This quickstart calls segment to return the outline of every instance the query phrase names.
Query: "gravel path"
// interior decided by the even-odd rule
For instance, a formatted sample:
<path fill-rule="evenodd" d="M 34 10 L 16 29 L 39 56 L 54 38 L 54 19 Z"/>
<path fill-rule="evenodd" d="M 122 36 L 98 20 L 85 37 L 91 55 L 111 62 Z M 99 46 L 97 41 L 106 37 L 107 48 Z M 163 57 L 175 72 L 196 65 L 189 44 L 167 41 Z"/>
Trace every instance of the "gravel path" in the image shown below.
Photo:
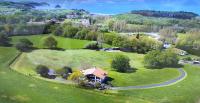
<path fill-rule="evenodd" d="M 141 86 L 134 86 L 120 87 L 112 87 L 109 89 L 114 90 L 122 90 L 137 89 L 145 89 L 154 88 L 167 86 L 175 84 L 183 80 L 187 75 L 187 74 L 182 68 L 178 68 L 176 69 L 180 72 L 180 76 L 174 79 L 160 83 L 156 84 L 145 85 Z"/>

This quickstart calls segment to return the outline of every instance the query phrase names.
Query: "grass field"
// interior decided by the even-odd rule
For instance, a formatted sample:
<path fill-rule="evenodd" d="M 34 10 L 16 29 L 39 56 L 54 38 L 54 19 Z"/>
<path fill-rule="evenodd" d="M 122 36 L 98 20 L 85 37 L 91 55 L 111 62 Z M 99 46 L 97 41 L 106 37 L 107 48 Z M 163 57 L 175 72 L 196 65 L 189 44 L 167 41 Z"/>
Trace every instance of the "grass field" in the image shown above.
<path fill-rule="evenodd" d="M 68 85 L 56 84 L 33 78 L 23 75 L 9 69 L 8 65 L 11 60 L 16 56 L 18 52 L 13 48 L 8 48 L 0 47 L 0 103 L 48 103 L 93 103 L 94 100 L 97 103 L 103 103 L 101 102 L 108 103 L 122 103 L 123 101 L 117 99 L 117 96 L 110 95 L 104 94 L 100 92 L 76 88 L 72 86 Z M 91 98 L 89 99 L 85 99 L 89 97 Z M 127 98 L 121 97 L 125 99 Z"/>
<path fill-rule="evenodd" d="M 19 73 L 10 69 L 8 64 L 20 53 L 13 47 L 0 47 L 0 103 L 66 103 L 130 103 L 200 103 L 200 67 L 193 66 L 189 65 L 184 66 L 184 70 L 187 72 L 188 76 L 182 81 L 174 85 L 158 88 L 139 90 L 113 91 L 110 90 L 102 91 L 81 89 L 73 86 L 74 85 L 67 85 L 49 82 Z M 94 66 L 98 66 L 104 69 L 109 72 L 109 76 L 114 78 L 113 84 L 117 86 L 136 85 L 149 84 L 164 81 L 176 77 L 179 75 L 177 71 L 171 68 L 168 68 L 160 70 L 152 70 L 144 68 L 142 63 L 143 55 L 139 54 L 129 53 L 121 53 L 128 56 L 131 60 L 131 66 L 138 69 L 136 72 L 128 74 L 124 73 L 120 73 L 113 71 L 110 67 L 110 63 L 112 59 L 115 54 L 111 53 L 94 51 L 86 50 L 75 50 L 57 51 L 41 50 L 37 50 L 30 53 L 24 53 L 14 64 L 14 68 L 21 72 L 25 73 L 35 73 L 33 69 L 37 63 L 42 63 L 46 64 L 54 69 L 59 69 L 64 65 L 58 65 L 65 63 L 70 66 L 74 69 L 78 69 L 82 64 L 86 64 L 90 63 Z M 41 43 L 39 41 L 46 36 L 31 36 L 31 39 L 28 36 L 12 37 L 15 44 L 19 38 L 25 37 L 29 39 L 34 42 L 36 47 L 40 47 Z M 66 49 L 75 48 L 83 48 L 78 43 L 76 47 L 73 42 L 70 46 L 68 42 L 65 46 Z M 61 38 L 65 42 L 69 41 L 65 38 Z"/>
<path fill-rule="evenodd" d="M 10 70 L 8 66 L 9 62 L 19 53 L 13 48 L 8 48 L 0 47 L 0 103 L 42 103 L 46 102 L 51 103 L 100 103 L 155 103 L 199 103 L 200 99 L 200 79 L 199 81 L 200 68 L 198 67 L 187 65 L 184 68 L 188 75 L 186 79 L 181 82 L 171 86 L 159 88 L 140 90 L 116 91 L 97 91 L 81 89 L 69 85 L 65 85 L 54 83 L 48 82 L 23 75 L 14 71 Z"/>
<path fill-rule="evenodd" d="M 91 42 L 91 41 L 86 40 L 82 40 L 74 39 L 66 38 L 62 37 L 54 36 L 58 42 L 57 48 L 58 46 L 58 48 L 69 49 L 77 49 L 84 48 L 85 45 Z M 34 47 L 40 48 L 44 48 L 43 43 L 45 38 L 49 36 L 47 35 L 33 35 L 31 36 L 13 36 L 12 39 L 13 42 L 11 42 L 15 45 L 20 39 L 25 38 L 29 39 L 32 43 L 33 41 Z M 104 44 L 104 47 L 111 47 L 108 45 Z"/>
<path fill-rule="evenodd" d="M 119 53 L 111 53 L 98 51 L 86 50 L 70 50 L 62 51 L 42 50 L 36 50 L 30 53 L 26 53 L 22 54 L 20 58 L 14 63 L 13 62 L 12 68 L 16 70 L 21 73 L 26 74 L 36 75 L 35 69 L 37 65 L 42 64 L 40 65 L 45 65 L 52 69 L 58 70 L 65 66 L 68 66 L 73 68 L 74 69 L 79 69 L 85 65 L 91 67 L 97 66 L 109 72 L 109 76 L 114 79 L 112 82 L 114 86 L 122 86 L 141 85 L 157 83 L 158 83 L 169 80 L 170 79 L 178 77 L 179 73 L 177 70 L 172 68 L 158 69 L 150 70 L 152 69 L 146 69 L 143 65 L 143 59 L 144 55 L 135 53 L 123 53 L 125 52 Z M 136 72 L 130 73 L 121 73 L 117 72 L 112 69 L 110 63 L 111 65 L 112 58 L 117 54 L 123 54 L 128 56 L 131 60 L 130 62 L 132 67 L 137 68 Z"/>

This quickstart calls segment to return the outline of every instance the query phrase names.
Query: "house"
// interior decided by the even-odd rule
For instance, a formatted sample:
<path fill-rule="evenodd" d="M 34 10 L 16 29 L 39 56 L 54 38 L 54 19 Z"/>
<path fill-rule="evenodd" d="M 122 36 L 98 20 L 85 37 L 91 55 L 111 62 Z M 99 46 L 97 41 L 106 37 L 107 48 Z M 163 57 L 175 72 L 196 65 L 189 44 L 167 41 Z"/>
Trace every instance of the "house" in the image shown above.
<path fill-rule="evenodd" d="M 91 26 L 90 25 L 90 20 L 88 19 L 80 19 L 81 24 L 87 27 Z"/>
<path fill-rule="evenodd" d="M 101 83 L 105 82 L 106 78 L 108 73 L 105 71 L 99 68 L 94 67 L 89 69 L 83 70 L 81 71 L 85 77 L 86 76 L 90 81 L 94 82 L 98 82 Z"/>

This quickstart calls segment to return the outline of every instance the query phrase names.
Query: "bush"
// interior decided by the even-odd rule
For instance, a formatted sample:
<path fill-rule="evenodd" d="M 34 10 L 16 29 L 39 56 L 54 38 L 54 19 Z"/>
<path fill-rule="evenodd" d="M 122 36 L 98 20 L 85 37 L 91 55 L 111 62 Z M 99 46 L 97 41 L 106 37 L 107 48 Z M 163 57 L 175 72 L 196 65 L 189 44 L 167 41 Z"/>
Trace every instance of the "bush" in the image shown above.
<path fill-rule="evenodd" d="M 57 46 L 57 42 L 55 38 L 51 36 L 47 37 L 44 41 L 44 44 L 43 45 L 48 48 L 51 49 L 55 49 Z"/>
<path fill-rule="evenodd" d="M 16 48 L 21 51 L 24 52 L 31 50 L 33 48 L 33 44 L 30 40 L 26 39 L 20 39 L 20 41 L 16 44 Z"/>
<path fill-rule="evenodd" d="M 88 44 L 85 46 L 85 50 L 86 49 L 96 50 L 101 49 L 101 48 L 98 43 L 99 42 L 92 42 Z"/>
<path fill-rule="evenodd" d="M 66 79 L 67 79 L 72 72 L 73 72 L 71 68 L 69 67 L 63 67 L 62 71 L 61 72 L 61 76 Z"/>
<path fill-rule="evenodd" d="M 183 60 L 190 61 L 192 61 L 192 58 L 190 57 L 186 57 L 184 58 L 183 59 Z"/>
<path fill-rule="evenodd" d="M 39 74 L 43 77 L 48 78 L 49 77 L 48 73 L 49 71 L 48 67 L 42 65 L 38 65 L 36 69 L 37 73 Z"/>
<path fill-rule="evenodd" d="M 113 33 L 104 33 L 103 40 L 104 38 L 104 42 L 110 45 L 112 45 L 113 41 L 117 36 L 117 34 Z"/>
<path fill-rule="evenodd" d="M 78 82 L 79 82 L 81 77 L 83 77 L 83 75 L 80 71 L 76 71 L 74 72 L 70 75 L 68 79 L 71 80 Z"/>
<path fill-rule="evenodd" d="M 144 62 L 146 67 L 151 68 L 159 68 L 170 67 L 174 67 L 178 66 L 178 62 L 179 60 L 178 56 L 173 50 L 169 49 L 164 51 L 160 51 L 158 50 L 152 51 L 145 55 Z"/>
<path fill-rule="evenodd" d="M 118 55 L 113 58 L 115 59 L 113 59 L 111 64 L 112 68 L 116 69 L 118 72 L 126 72 L 131 69 L 129 62 L 131 60 L 126 56 L 122 55 Z"/>

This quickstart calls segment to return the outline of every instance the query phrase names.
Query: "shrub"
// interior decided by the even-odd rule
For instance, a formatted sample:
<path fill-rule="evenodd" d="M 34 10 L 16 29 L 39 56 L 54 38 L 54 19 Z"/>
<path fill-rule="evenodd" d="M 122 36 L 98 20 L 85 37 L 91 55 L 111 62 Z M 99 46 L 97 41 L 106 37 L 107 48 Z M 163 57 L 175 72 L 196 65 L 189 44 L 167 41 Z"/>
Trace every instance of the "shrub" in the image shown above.
<path fill-rule="evenodd" d="M 116 69 L 118 72 L 128 72 L 126 71 L 130 70 L 130 68 L 131 68 L 129 63 L 130 59 L 126 56 L 122 55 L 118 55 L 113 58 L 115 59 L 113 59 L 111 64 L 112 68 Z"/>
<path fill-rule="evenodd" d="M 73 72 L 71 68 L 69 67 L 63 67 L 63 69 L 61 71 L 61 76 L 66 79 L 67 79 L 72 72 Z"/>
<path fill-rule="evenodd" d="M 186 57 L 184 58 L 183 59 L 183 60 L 190 61 L 193 59 L 190 57 Z"/>
<path fill-rule="evenodd" d="M 48 48 L 51 49 L 55 49 L 57 46 L 57 42 L 55 38 L 51 36 L 47 37 L 44 41 L 44 44 L 43 45 Z"/>
<path fill-rule="evenodd" d="M 83 75 L 80 71 L 76 71 L 74 72 L 70 75 L 68 79 L 71 80 L 78 82 L 79 82 L 81 77 L 83 77 Z"/>
<path fill-rule="evenodd" d="M 31 50 L 33 48 L 33 44 L 30 40 L 26 39 L 20 39 L 20 41 L 16 44 L 16 48 L 19 50 L 24 52 L 27 51 Z"/>
<path fill-rule="evenodd" d="M 48 78 L 49 75 L 48 74 L 49 70 L 48 67 L 42 65 L 38 65 L 36 69 L 37 73 L 41 75 L 43 77 Z"/>
<path fill-rule="evenodd" d="M 92 43 L 88 43 L 85 47 L 85 49 L 88 49 L 97 50 L 101 48 L 98 43 L 99 42 L 90 42 Z"/>

